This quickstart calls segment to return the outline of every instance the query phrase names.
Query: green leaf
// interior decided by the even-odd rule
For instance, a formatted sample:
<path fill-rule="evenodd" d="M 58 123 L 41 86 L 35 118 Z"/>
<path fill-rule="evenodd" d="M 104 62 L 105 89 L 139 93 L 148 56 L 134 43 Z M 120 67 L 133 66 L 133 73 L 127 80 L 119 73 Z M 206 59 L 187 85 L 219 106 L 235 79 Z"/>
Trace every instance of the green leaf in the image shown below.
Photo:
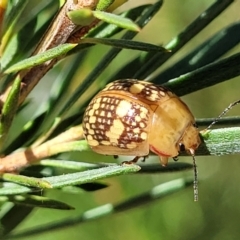
<path fill-rule="evenodd" d="M 48 148 L 49 156 L 50 156 L 61 153 L 65 152 L 76 151 L 86 151 L 90 149 L 90 148 L 86 141 L 85 140 L 82 140 L 78 141 L 66 142 L 50 145 L 52 146 L 48 146 Z"/>
<path fill-rule="evenodd" d="M 8 68 L 4 73 L 6 74 L 33 67 L 41 64 L 52 59 L 59 57 L 65 54 L 76 46 L 78 44 L 63 44 L 61 45 L 46 51 L 37 55 L 21 61 Z"/>
<path fill-rule="evenodd" d="M 11 6 L 11 8 L 9 8 L 10 4 L 9 5 L 7 8 L 7 11 L 5 15 L 4 21 L 4 25 L 2 34 L 5 34 L 6 31 L 10 29 L 12 30 L 13 29 L 12 26 L 17 23 L 17 19 L 18 20 L 20 15 L 25 7 L 27 3 L 27 1 L 23 0 L 17 0 L 19 1 L 14 1 L 14 2 Z M 12 0 L 11 2 L 13 2 Z"/>
<path fill-rule="evenodd" d="M 211 130 L 203 131 L 201 133 L 202 138 L 203 136 L 203 143 L 197 151 L 198 156 L 199 155 L 223 155 L 240 153 L 240 127 L 234 127 L 230 128 L 224 128 Z"/>
<path fill-rule="evenodd" d="M 162 83 L 166 82 L 170 79 L 172 79 L 184 74 L 195 70 L 217 60 L 240 43 L 240 34 L 236 34 L 236 32 L 240 32 L 240 21 L 230 25 L 222 29 L 202 43 L 196 46 L 196 48 L 189 52 L 183 57 L 173 65 L 169 67 L 154 77 L 154 82 Z"/>
<path fill-rule="evenodd" d="M 6 46 L 4 49 L 3 55 L 1 59 L 1 67 L 2 71 L 6 70 L 10 66 L 25 58 L 29 56 L 33 50 L 33 49 L 37 44 L 50 24 L 51 12 L 53 15 L 55 11 L 56 1 L 39 1 L 35 4 L 35 8 L 30 11 L 28 11 L 29 15 L 25 14 L 21 21 L 16 23 L 16 29 L 13 29 L 12 32 L 13 36 L 7 36 L 10 40 L 4 38 L 4 43 L 6 40 Z M 23 2 L 26 3 L 26 1 Z"/>
<path fill-rule="evenodd" d="M 117 39 L 99 38 L 85 38 L 80 41 L 80 44 L 85 43 L 97 44 L 101 44 L 110 46 L 118 48 L 130 49 L 137 50 L 145 51 L 150 52 L 150 51 L 157 52 L 167 52 L 167 50 L 165 48 L 158 46 L 152 44 L 134 41 L 127 40 L 123 39 Z"/>
<path fill-rule="evenodd" d="M 58 110 L 65 98 L 69 98 L 69 88 L 74 80 L 74 76 L 76 69 L 80 69 L 81 63 L 86 59 L 87 51 L 84 51 L 75 55 L 73 61 L 65 62 L 64 67 L 65 71 L 60 71 L 54 83 L 51 88 L 50 97 L 46 101 L 46 110 L 43 114 L 26 124 L 32 128 L 24 128 L 20 136 L 11 144 L 7 150 L 14 149 L 13 146 L 20 146 L 16 144 L 23 143 L 23 139 L 28 140 L 28 144 L 36 140 L 39 135 L 45 135 L 42 130 L 43 128 L 47 129 L 51 131 L 51 129 L 56 123 L 55 119 L 53 124 L 51 119 L 54 119 Z M 47 121 L 50 117 L 51 122 Z M 31 140 L 29 142 L 30 136 Z"/>
<path fill-rule="evenodd" d="M 108 187 L 109 185 L 98 182 L 93 182 L 89 183 L 86 183 L 78 185 L 75 185 L 86 191 L 91 192 L 103 189 Z"/>
<path fill-rule="evenodd" d="M 29 216 L 33 209 L 33 208 L 20 205 L 15 205 L 9 209 L 9 206 L 6 206 L 9 204 L 4 204 L 3 208 L 1 209 L 5 212 L 7 212 L 1 218 L 1 225 L 0 238 L 4 239 L 6 238 L 2 236 L 4 236 L 10 232 L 17 226 L 25 219 Z"/>
<path fill-rule="evenodd" d="M 35 164 L 45 166 L 57 167 L 61 168 L 74 170 L 78 171 L 82 171 L 86 170 L 99 168 L 101 166 L 98 164 L 94 164 L 82 162 L 78 162 L 65 160 L 57 160 L 49 159 L 46 159 L 42 160 Z"/>
<path fill-rule="evenodd" d="M 102 11 L 106 10 L 112 3 L 114 3 L 115 0 L 99 0 L 99 1 L 96 8 L 97 10 Z"/>
<path fill-rule="evenodd" d="M 8 173 L 4 173 L 1 177 L 3 180 L 12 182 L 26 186 L 34 187 L 43 189 L 48 188 L 52 188 L 51 184 L 47 181 L 42 179 L 31 177 L 29 177 L 21 175 L 12 174 Z"/>
<path fill-rule="evenodd" d="M 73 173 L 57 176 L 41 178 L 25 177 L 27 176 L 16 175 L 16 177 L 12 176 L 15 174 L 10 174 L 6 173 L 2 175 L 3 180 L 13 181 L 17 183 L 9 182 L 3 182 L 0 191 L 0 196 L 9 195 L 13 195 L 27 193 L 37 191 L 39 191 L 44 188 L 58 188 L 67 186 L 76 185 L 92 182 L 97 180 L 120 175 L 132 173 L 139 171 L 141 168 L 137 165 L 127 165 L 123 166 L 117 165 L 113 165 L 115 166 L 111 166 L 103 167 L 98 169 L 94 169 L 82 172 Z M 26 187 L 30 185 L 31 187 Z M 37 189 L 32 187 L 37 187 Z M 21 186 L 24 184 L 25 186 Z"/>
<path fill-rule="evenodd" d="M 13 204 L 21 205 L 29 207 L 35 207 L 46 208 L 64 210 L 73 210 L 74 208 L 67 204 L 56 200 L 50 199 L 46 197 L 34 195 L 14 195 L 16 196 L 11 196 L 5 197 L 4 201 L 5 200 L 15 203 Z M 1 201 L 1 197 L 0 199 Z"/>
<path fill-rule="evenodd" d="M 9 154 L 16 149 L 17 149 L 25 145 L 27 141 L 35 136 L 37 129 L 39 129 L 42 123 L 45 116 L 45 113 L 44 113 L 37 116 L 32 120 L 28 121 L 22 128 L 20 133 L 17 137 L 16 135 L 13 141 L 12 141 L 10 145 L 5 148 L 4 151 L 5 154 Z"/>
<path fill-rule="evenodd" d="M 122 31 L 122 28 L 119 27 L 113 24 L 109 24 L 105 22 L 101 23 L 103 24 L 98 25 L 87 33 L 85 37 L 88 38 L 109 38 L 118 33 Z M 122 13 L 121 16 L 126 18 L 127 17 L 135 21 L 142 13 L 145 9 L 149 8 L 150 5 L 149 4 L 147 5 L 143 5 L 127 11 Z M 77 46 L 66 55 L 70 55 L 75 53 L 78 52 L 83 49 L 91 46 L 93 45 L 87 44 L 78 44 L 78 46 Z"/>
<path fill-rule="evenodd" d="M 4 204 L 1 210 L 1 211 L 5 213 L 4 215 L 1 214 L 1 228 L 0 238 L 4 235 L 10 232 L 28 216 L 34 208 L 35 207 L 39 207 L 56 209 L 65 210 L 69 210 L 73 209 L 72 207 L 64 203 L 54 200 L 48 199 L 44 197 L 40 197 L 35 195 L 31 195 L 21 196 L 18 195 L 16 196 L 0 197 L 0 201 L 5 199 L 7 201 L 11 201 L 16 204 L 11 208 L 9 210 L 9 208 L 8 204 Z"/>
<path fill-rule="evenodd" d="M 87 183 L 71 186 L 66 186 L 60 189 L 65 192 L 78 194 L 83 192 L 83 190 L 88 192 L 92 192 L 100 190 L 109 187 L 107 186 L 109 185 L 98 182 L 90 182 L 92 183 Z"/>
<path fill-rule="evenodd" d="M 159 53 L 157 52 L 141 52 L 139 56 L 131 62 L 127 62 L 125 67 L 123 67 L 108 79 L 106 82 L 109 82 L 116 79 L 120 79 L 129 78 L 129 76 L 134 76 L 136 72 L 138 72 L 145 64 L 149 60 L 155 55 Z M 154 4 L 149 6 L 144 6 L 145 8 L 145 12 L 144 12 L 146 16 L 142 17 L 138 22 L 138 24 L 142 27 L 149 22 L 160 9 L 162 5 L 162 1 L 159 1 Z M 141 11 L 143 6 L 141 6 L 137 8 L 131 13 L 135 13 L 138 17 L 142 15 Z M 161 52 L 160 55 L 170 55 L 169 52 L 164 52 L 166 53 Z M 132 18 L 132 15 L 128 16 L 130 17 L 131 16 Z M 144 79 L 142 78 L 137 78 L 140 79 Z"/>
<path fill-rule="evenodd" d="M 123 30 L 119 27 L 113 24 L 109 24 L 105 22 L 102 22 L 102 23 L 98 25 L 85 35 L 90 38 L 92 37 L 99 38 L 109 38 Z M 122 16 L 122 17 L 131 19 L 132 21 L 136 21 L 136 19 L 138 19 L 144 11 L 146 9 L 151 5 L 147 4 L 144 4 L 146 5 L 142 5 L 124 12 L 119 15 Z"/>
<path fill-rule="evenodd" d="M 136 174 L 141 174 L 141 173 L 145 174 L 150 173 L 148 174 L 159 173 L 168 173 L 181 171 L 185 171 L 193 168 L 193 165 L 189 163 L 179 162 L 169 162 L 167 166 L 163 166 L 160 164 L 159 163 L 155 164 L 140 164 L 141 170 Z"/>
<path fill-rule="evenodd" d="M 187 188 L 192 185 L 192 179 L 188 179 L 181 178 L 174 180 L 155 186 L 150 190 L 141 194 L 125 200 L 115 205 L 110 203 L 102 205 L 84 212 L 80 215 L 76 217 L 69 218 L 61 221 L 55 222 L 51 224 L 47 224 L 14 234 L 14 235 L 9 236 L 9 239 L 15 238 L 19 238 L 28 237 L 34 235 L 51 231 L 63 229 L 63 227 L 67 227 L 81 224 L 104 217 L 118 213 L 124 211 L 149 204 L 157 200 L 159 200 L 179 191 L 181 191 Z"/>
<path fill-rule="evenodd" d="M 18 61 L 25 57 L 29 50 L 31 50 L 29 43 L 32 39 L 34 37 L 35 29 L 37 23 L 37 19 L 33 19 L 33 21 L 29 22 L 23 29 L 13 36 L 7 44 L 6 48 L 4 50 L 3 55 L 1 59 L 1 63 L 2 71 L 4 71 L 10 65 L 12 65 Z"/>
<path fill-rule="evenodd" d="M 64 187 L 64 186 L 80 184 L 90 182 L 96 181 L 97 180 L 115 176 L 132 173 L 136 172 L 140 170 L 140 167 L 137 165 L 127 165 L 125 166 L 112 166 L 104 167 L 99 169 L 95 169 L 82 172 L 67 174 L 59 176 L 50 177 L 44 178 L 43 179 L 50 183 L 54 188 Z"/>
<path fill-rule="evenodd" d="M 18 104 L 19 92 L 20 92 L 21 80 L 19 77 L 17 77 L 12 85 L 11 89 L 5 102 L 2 109 L 2 113 L 0 123 L 0 148 L 2 148 L 3 143 L 5 139 L 9 129 L 11 125 L 17 109 Z"/>
<path fill-rule="evenodd" d="M 94 16 L 92 10 L 84 8 L 82 9 L 80 9 L 68 12 L 67 14 L 68 16 L 74 24 L 81 26 L 86 26 L 92 23 L 94 19 Z"/>
<path fill-rule="evenodd" d="M 217 125 L 221 125 L 227 127 L 225 126 L 230 126 L 239 125 L 240 123 L 240 116 L 233 116 L 231 117 L 224 117 L 218 120 L 215 124 L 215 126 Z M 206 127 L 210 125 L 213 121 L 215 121 L 216 118 L 197 118 L 196 120 L 197 124 L 200 128 L 202 126 Z"/>
<path fill-rule="evenodd" d="M 229 57 L 207 65 L 201 68 L 195 69 L 197 70 L 185 74 L 177 78 L 171 80 L 164 84 L 163 85 L 170 88 L 174 93 L 180 96 L 214 85 L 221 82 L 232 79 L 232 78 L 240 75 L 240 68 L 236 67 L 240 64 L 240 52 Z M 218 70 L 221 69 L 221 71 Z"/>
<path fill-rule="evenodd" d="M 202 142 L 199 147 L 196 151 L 195 155 L 203 156 L 214 155 L 216 156 L 232 154 L 236 154 L 240 153 L 240 127 L 231 127 L 227 128 L 223 128 L 210 130 L 204 130 L 200 131 L 200 136 L 202 140 Z M 179 154 L 184 156 L 189 155 L 188 153 L 184 152 Z"/>
<path fill-rule="evenodd" d="M 35 189 L 29 188 L 31 187 L 22 186 L 18 184 L 9 182 L 3 182 L 2 184 L 1 182 L 0 195 L 0 196 L 9 195 L 13 195 L 27 193 L 31 192 Z M 35 191 L 40 191 L 39 189 Z"/>
<path fill-rule="evenodd" d="M 162 53 L 154 55 L 148 62 L 145 62 L 144 66 L 140 68 L 138 72 L 134 75 L 134 78 L 141 79 L 143 79 L 147 77 L 151 74 L 158 68 L 164 64 L 171 56 L 177 52 L 194 37 L 209 24 L 229 6 L 232 2 L 233 1 L 220 2 L 222 1 L 215 1 L 208 9 L 203 12 L 181 32 L 167 44 L 165 45 L 166 49 L 170 49 L 172 54 L 171 54 L 163 56 L 159 55 Z M 155 83 L 161 79 L 156 79 Z M 203 16 L 208 16 L 207 18 L 203 18 Z M 161 84 L 161 82 L 158 83 Z"/>
<path fill-rule="evenodd" d="M 16 195 L 12 196 L 0 196 L 0 202 L 11 202 L 17 205 L 20 205 L 28 207 L 34 207 L 47 208 L 63 210 L 70 210 L 74 209 L 74 208 L 67 204 L 56 200 L 50 199 L 46 197 L 35 195 Z"/>
<path fill-rule="evenodd" d="M 105 12 L 101 11 L 93 11 L 93 14 L 96 18 L 111 24 L 114 24 L 122 28 L 133 31 L 140 31 L 140 29 L 138 25 L 136 24 L 131 20 L 127 18 L 125 18 L 121 16 L 110 13 Z"/>
<path fill-rule="evenodd" d="M 26 11 L 22 16 L 22 9 L 23 11 L 27 3 L 26 9 L 29 3 L 24 0 L 12 1 L 8 0 L 8 12 L 5 16 L 4 21 L 3 38 L 1 42 L 1 46 L 3 53 L 1 60 L 1 68 L 3 72 L 8 67 L 25 58 L 32 52 L 33 46 L 36 46 L 43 34 L 42 30 L 47 28 L 49 25 L 49 18 L 51 14 L 54 14 L 56 6 L 56 1 L 40 1 L 36 2 L 35 7 L 30 11 Z M 42 27 L 43 23 L 46 26 Z M 18 20 L 20 14 L 20 20 Z"/>

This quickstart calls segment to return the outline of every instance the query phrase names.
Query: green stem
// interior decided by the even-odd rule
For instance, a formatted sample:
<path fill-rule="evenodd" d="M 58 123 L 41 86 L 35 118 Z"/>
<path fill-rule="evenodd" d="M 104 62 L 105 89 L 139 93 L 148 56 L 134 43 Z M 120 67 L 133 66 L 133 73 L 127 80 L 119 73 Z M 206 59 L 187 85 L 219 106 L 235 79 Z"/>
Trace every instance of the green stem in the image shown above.
<path fill-rule="evenodd" d="M 196 155 L 224 155 L 240 153 L 240 127 L 234 127 L 230 128 L 224 128 L 212 130 L 202 131 L 201 133 L 203 140 L 203 142 L 197 151 Z"/>

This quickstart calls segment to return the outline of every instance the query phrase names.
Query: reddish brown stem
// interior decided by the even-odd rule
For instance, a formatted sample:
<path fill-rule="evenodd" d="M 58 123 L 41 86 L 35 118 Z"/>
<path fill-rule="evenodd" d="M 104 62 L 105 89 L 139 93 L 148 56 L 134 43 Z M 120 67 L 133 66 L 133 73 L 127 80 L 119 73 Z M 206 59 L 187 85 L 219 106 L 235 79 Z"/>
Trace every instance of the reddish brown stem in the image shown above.
<path fill-rule="evenodd" d="M 60 152 L 65 151 L 63 150 L 70 151 L 65 146 L 67 142 L 72 142 L 83 139 L 83 131 L 81 126 L 75 126 L 66 131 L 54 138 L 39 146 L 35 147 L 28 148 L 22 151 L 14 153 L 5 157 L 1 158 L 0 159 L 0 172 L 15 172 L 19 170 L 19 169 L 39 160 L 50 156 Z"/>
<path fill-rule="evenodd" d="M 69 38 L 74 32 L 80 28 L 82 35 L 78 35 L 79 39 L 90 30 L 90 26 L 83 27 L 81 28 L 73 23 L 68 17 L 67 14 L 70 11 L 85 8 L 95 9 L 98 2 L 98 0 L 67 0 L 63 7 L 62 7 L 44 36 L 34 52 L 33 55 L 44 52 L 47 50 L 57 46 L 61 44 L 66 43 Z M 23 102 L 31 91 L 35 86 L 42 78 L 58 61 L 58 59 L 54 59 L 38 66 L 31 68 L 33 69 L 21 71 L 19 74 L 22 80 L 20 93 L 19 100 L 19 106 Z M 4 93 L 0 96 L 0 100 L 2 104 L 5 102 L 9 92 L 12 86 L 9 86 Z"/>

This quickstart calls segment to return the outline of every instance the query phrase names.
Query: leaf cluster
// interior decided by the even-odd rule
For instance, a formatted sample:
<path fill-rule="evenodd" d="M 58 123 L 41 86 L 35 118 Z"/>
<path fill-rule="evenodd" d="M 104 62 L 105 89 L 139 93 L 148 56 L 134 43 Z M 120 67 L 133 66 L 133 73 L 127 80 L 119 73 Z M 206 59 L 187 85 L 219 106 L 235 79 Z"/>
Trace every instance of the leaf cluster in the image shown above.
<path fill-rule="evenodd" d="M 159 73 L 161 66 L 174 56 L 186 44 L 223 12 L 233 2 L 218 0 L 202 13 L 171 41 L 163 46 L 132 40 L 139 32 L 144 32 L 144 28 L 161 9 L 163 2 L 159 1 L 133 8 L 119 14 L 110 13 L 112 1 L 103 0 L 91 8 L 73 9 L 65 14 L 61 15 L 66 6 L 72 2 L 67 0 L 60 7 L 58 1 L 39 1 L 33 9 L 31 1 L 10 1 L 0 2 L 3 18 L 1 22 L 1 93 L 0 146 L 2 156 L 0 160 L 1 181 L 0 198 L 3 210 L 8 202 L 13 203 L 13 207 L 9 209 L 1 216 L 2 228 L 2 236 L 6 236 L 28 216 L 35 207 L 69 210 L 74 208 L 61 201 L 48 198 L 44 194 L 54 187 L 60 191 L 73 191 L 77 189 L 83 191 L 96 191 L 109 186 L 98 181 L 110 177 L 127 174 L 182 171 L 193 168 L 191 164 L 174 163 L 165 168 L 157 164 L 141 165 L 121 165 L 82 160 L 62 159 L 62 153 L 75 151 L 81 154 L 90 150 L 83 136 L 81 123 L 85 107 L 96 93 L 112 80 L 127 78 L 146 79 L 169 88 L 179 96 L 191 93 L 231 79 L 240 75 L 240 52 L 220 60 L 218 59 L 239 43 L 240 35 L 235 33 L 240 31 L 239 21 L 221 30 L 202 43 L 177 62 Z M 69 223 L 77 224 L 136 207 L 173 193 L 192 185 L 192 181 L 187 178 L 172 181 L 156 187 L 150 191 L 114 205 L 110 203 L 90 210 L 75 218 L 69 219 L 14 235 L 8 237 L 22 237 L 68 226 Z M 240 153 L 240 137 L 239 116 L 236 117 L 222 118 L 217 124 L 234 126 L 201 132 L 203 142 L 196 155 L 219 155 Z M 38 108 L 24 126 L 20 126 L 16 120 L 23 116 L 25 110 L 33 104 L 31 99 L 26 100 L 34 88 L 53 67 L 62 68 L 52 85 L 47 99 L 43 99 Z M 120 53 L 124 49 L 133 50 L 137 52 L 133 58 L 120 64 L 117 70 L 106 78 L 100 77 L 113 61 L 117 61 Z M 97 61 L 90 63 L 91 68 L 87 74 L 84 68 L 92 53 Z M 207 126 L 214 119 L 197 119 L 198 125 Z M 100 56 L 96 45 L 106 45 L 107 52 Z M 68 25 L 64 29 L 56 27 L 63 19 Z M 17 124 L 18 130 L 12 138 L 8 135 Z M 18 216 L 12 221 L 13 212 Z M 125 1 L 118 1 L 117 7 Z"/>

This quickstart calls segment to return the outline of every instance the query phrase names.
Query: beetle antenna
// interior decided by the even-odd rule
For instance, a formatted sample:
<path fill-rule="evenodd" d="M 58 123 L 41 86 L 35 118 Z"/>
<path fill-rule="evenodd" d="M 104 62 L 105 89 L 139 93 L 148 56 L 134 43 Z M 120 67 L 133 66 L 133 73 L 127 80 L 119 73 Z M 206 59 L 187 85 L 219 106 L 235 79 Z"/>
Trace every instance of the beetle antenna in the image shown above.
<path fill-rule="evenodd" d="M 208 130 L 222 118 L 225 114 L 235 106 L 240 103 L 240 100 L 238 100 L 232 103 L 226 108 L 225 109 L 211 124 L 205 129 Z"/>
<path fill-rule="evenodd" d="M 193 185 L 194 193 L 194 201 L 198 201 L 198 174 L 196 162 L 195 155 L 192 155 L 193 159 L 193 163 L 194 175 L 194 181 Z"/>
<path fill-rule="evenodd" d="M 194 177 L 193 187 L 194 193 L 194 200 L 195 202 L 198 201 L 198 173 L 196 161 L 195 155 L 195 151 L 193 149 L 189 149 L 189 150 L 191 154 L 193 159 L 193 163 Z"/>

